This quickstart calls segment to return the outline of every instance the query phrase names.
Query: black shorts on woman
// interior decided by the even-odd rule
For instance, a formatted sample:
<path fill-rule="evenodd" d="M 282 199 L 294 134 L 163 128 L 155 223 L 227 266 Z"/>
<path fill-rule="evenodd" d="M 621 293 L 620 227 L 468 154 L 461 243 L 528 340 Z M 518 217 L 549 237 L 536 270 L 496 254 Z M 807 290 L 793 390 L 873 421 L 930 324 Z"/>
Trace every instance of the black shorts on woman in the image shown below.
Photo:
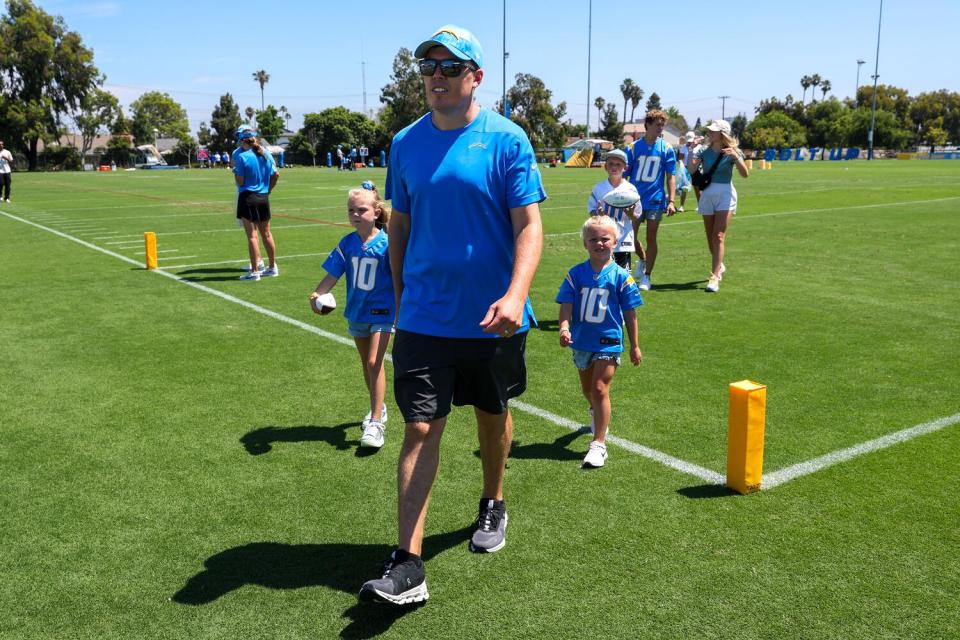
<path fill-rule="evenodd" d="M 447 416 L 451 410 L 451 404 L 458 406 L 471 405 L 489 414 L 500 415 L 506 411 L 509 399 L 521 395 L 526 388 L 525 347 L 527 331 L 508 337 L 474 338 L 445 338 L 397 330 L 393 350 L 395 400 L 406 423 L 427 422 Z"/>
<path fill-rule="evenodd" d="M 238 194 L 236 217 L 250 221 L 254 223 L 261 222 L 266 222 L 270 220 L 271 216 L 268 194 L 251 191 L 243 191 Z"/>

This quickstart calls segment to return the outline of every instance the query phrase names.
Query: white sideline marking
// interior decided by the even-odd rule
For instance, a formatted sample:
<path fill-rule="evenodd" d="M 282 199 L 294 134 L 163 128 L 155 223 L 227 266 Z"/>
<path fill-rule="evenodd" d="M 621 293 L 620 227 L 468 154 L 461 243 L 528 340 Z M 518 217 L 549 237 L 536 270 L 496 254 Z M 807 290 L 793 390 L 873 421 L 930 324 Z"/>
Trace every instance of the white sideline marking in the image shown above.
<path fill-rule="evenodd" d="M 923 204 L 929 204 L 956 200 L 960 199 L 960 196 L 933 199 L 886 203 L 880 203 L 839 207 L 810 209 L 751 214 L 738 216 L 738 221 L 749 220 L 776 216 L 823 212 L 890 207 Z M 701 219 L 679 221 L 666 223 L 667 218 L 665 216 L 663 226 L 670 226 L 686 224 L 702 224 Z M 545 237 L 558 237 L 576 235 L 580 235 L 580 231 L 559 233 L 545 234 Z M 687 212 L 699 216 L 694 208 Z"/>
<path fill-rule="evenodd" d="M 819 470 L 862 455 L 898 444 L 922 435 L 934 432 L 960 422 L 960 413 L 918 425 L 843 449 L 763 475 L 761 485 L 762 489 L 770 489 L 795 479 L 815 472 Z"/>
<path fill-rule="evenodd" d="M 158 257 L 157 259 L 158 261 L 163 260 L 174 260 L 174 259 L 178 260 L 190 258 L 196 258 L 196 255 L 189 256 L 172 256 Z"/>
<path fill-rule="evenodd" d="M 795 479 L 815 472 L 823 468 L 939 430 L 960 422 L 960 413 L 909 428 L 764 475 L 761 484 L 764 489 L 771 489 Z M 327 331 L 212 288 L 180 277 L 161 269 L 156 269 L 152 272 L 241 306 L 271 318 L 350 347 L 356 347 L 352 340 Z M 607 436 L 608 441 L 624 449 L 715 485 L 725 485 L 725 475 L 616 436 Z M 141 268 L 141 262 L 32 221 L 1 211 L 2 215 L 45 231 Z M 579 430 L 583 425 L 558 415 L 521 401 L 512 400 L 511 407 L 572 430 Z M 385 360 L 392 362 L 391 354 L 386 354 Z"/>

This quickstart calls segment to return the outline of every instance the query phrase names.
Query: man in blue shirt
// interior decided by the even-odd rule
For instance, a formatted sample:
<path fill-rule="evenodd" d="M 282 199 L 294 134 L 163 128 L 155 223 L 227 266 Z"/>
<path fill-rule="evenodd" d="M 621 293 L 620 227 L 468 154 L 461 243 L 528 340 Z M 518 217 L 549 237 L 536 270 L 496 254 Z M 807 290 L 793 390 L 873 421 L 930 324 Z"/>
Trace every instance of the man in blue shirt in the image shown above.
<path fill-rule="evenodd" d="M 651 275 L 658 253 L 657 236 L 658 228 L 664 214 L 671 216 L 677 212 L 674 202 L 676 187 L 676 157 L 672 146 L 666 143 L 662 137 L 667 118 L 666 113 L 660 110 L 651 110 L 645 116 L 645 136 L 633 143 L 627 152 L 630 180 L 640 193 L 642 214 L 633 221 L 637 253 L 639 260 L 636 272 L 639 277 L 639 289 L 645 291 L 651 288 Z M 646 250 L 639 241 L 639 224 L 646 219 Z"/>
<path fill-rule="evenodd" d="M 482 47 L 470 31 L 447 24 L 415 49 L 431 112 L 397 134 L 391 146 L 386 192 L 394 207 L 388 230 L 391 267 L 398 301 L 397 335 L 393 351 L 396 400 L 406 424 L 398 471 L 398 546 L 386 563 L 382 577 L 363 584 L 360 597 L 400 605 L 428 599 L 421 549 L 429 495 L 438 469 L 440 440 L 451 405 L 473 405 L 477 422 L 484 478 L 479 513 L 469 549 L 475 552 L 492 552 L 504 547 L 507 516 L 503 498 L 503 476 L 513 432 L 508 400 L 521 394 L 526 386 L 524 355 L 526 334 L 531 322 L 528 291 L 541 254 L 543 235 L 538 204 L 546 198 L 531 144 L 520 127 L 492 111 L 480 109 L 473 96 L 484 77 Z"/>

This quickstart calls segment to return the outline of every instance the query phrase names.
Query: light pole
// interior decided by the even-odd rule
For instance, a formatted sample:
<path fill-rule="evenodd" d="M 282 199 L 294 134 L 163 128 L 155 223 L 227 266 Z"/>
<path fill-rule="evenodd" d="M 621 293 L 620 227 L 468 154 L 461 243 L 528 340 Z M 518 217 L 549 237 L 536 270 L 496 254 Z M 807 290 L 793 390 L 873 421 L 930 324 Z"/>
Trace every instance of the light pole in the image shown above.
<path fill-rule="evenodd" d="M 588 139 L 590 135 L 590 129 L 589 125 L 591 105 L 590 98 L 591 61 L 592 37 L 592 0 L 589 0 L 588 9 L 588 59 L 587 82 L 587 101 L 586 105 L 587 109 L 586 126 L 586 135 Z M 599 120 L 598 122 L 598 130 L 599 128 Z"/>
<path fill-rule="evenodd" d="M 860 70 L 861 66 L 865 63 L 865 60 L 859 59 L 857 61 L 857 76 L 855 92 L 854 98 L 856 102 L 859 86 L 859 80 Z"/>
<path fill-rule="evenodd" d="M 880 0 L 880 8 L 878 22 L 877 44 L 875 64 L 875 72 L 873 76 L 873 93 L 871 123 L 868 135 L 868 161 L 873 159 L 874 138 L 876 115 L 877 95 L 878 65 L 879 57 L 880 37 L 882 21 L 882 10 L 883 0 Z"/>
<path fill-rule="evenodd" d="M 506 0 L 503 0 L 503 20 L 502 25 L 503 39 L 502 84 L 502 110 L 504 117 L 509 118 L 509 107 L 507 102 L 506 85 L 507 81 L 506 68 L 507 58 L 509 57 L 509 53 L 506 49 Z"/>

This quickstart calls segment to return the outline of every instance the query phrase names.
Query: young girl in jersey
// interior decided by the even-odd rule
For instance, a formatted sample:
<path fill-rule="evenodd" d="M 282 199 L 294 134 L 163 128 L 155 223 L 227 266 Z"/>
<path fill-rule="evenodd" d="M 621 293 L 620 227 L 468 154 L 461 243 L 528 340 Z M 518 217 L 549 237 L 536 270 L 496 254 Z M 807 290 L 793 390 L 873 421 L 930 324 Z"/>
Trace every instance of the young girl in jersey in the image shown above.
<path fill-rule="evenodd" d="M 560 305 L 559 321 L 560 347 L 572 347 L 574 363 L 578 370 L 582 392 L 591 406 L 593 438 L 583 462 L 583 468 L 603 467 L 607 457 L 605 442 L 611 414 L 609 390 L 623 350 L 623 326 L 625 321 L 631 346 L 630 358 L 635 367 L 640 364 L 642 356 L 638 343 L 636 308 L 643 304 L 640 292 L 631 275 L 611 259 L 618 235 L 617 224 L 608 216 L 593 216 L 582 225 L 581 235 L 590 259 L 570 269 L 555 298 Z"/>
<path fill-rule="evenodd" d="M 319 313 L 314 300 L 332 289 L 343 274 L 347 275 L 347 299 L 344 314 L 348 322 L 348 331 L 354 339 L 360 357 L 365 382 L 369 392 L 370 412 L 361 423 L 363 431 L 360 443 L 362 447 L 380 448 L 383 444 L 387 411 L 384 403 L 386 384 L 383 364 L 395 318 L 395 300 L 389 261 L 387 233 L 383 230 L 391 213 L 372 182 L 366 181 L 348 193 L 348 221 L 356 230 L 344 236 L 322 265 L 327 274 L 308 298 L 314 313 Z"/>

